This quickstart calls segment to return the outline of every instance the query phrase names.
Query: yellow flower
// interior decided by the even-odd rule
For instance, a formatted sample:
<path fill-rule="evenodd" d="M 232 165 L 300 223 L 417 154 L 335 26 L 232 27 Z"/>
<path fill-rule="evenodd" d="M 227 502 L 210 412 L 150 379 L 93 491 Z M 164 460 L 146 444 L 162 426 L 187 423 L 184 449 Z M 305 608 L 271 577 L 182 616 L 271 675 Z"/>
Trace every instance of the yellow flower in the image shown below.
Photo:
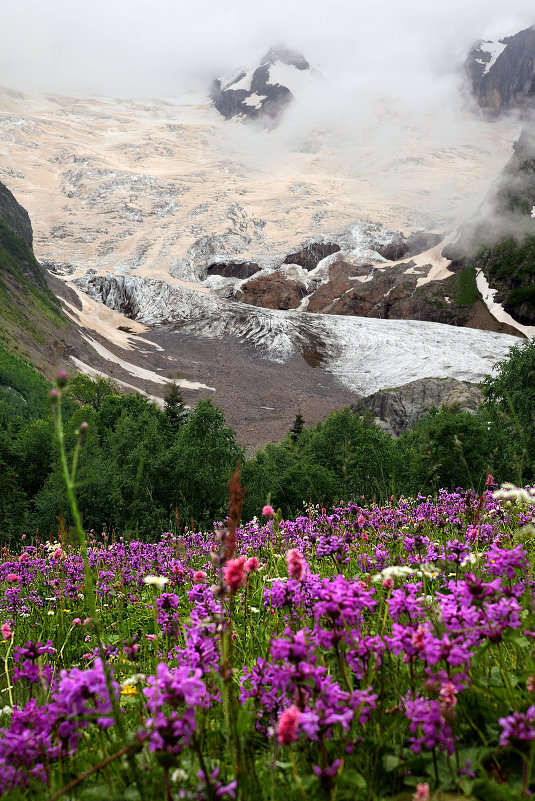
<path fill-rule="evenodd" d="M 138 690 L 136 685 L 126 685 L 128 686 L 124 686 L 121 690 L 121 695 L 134 695 L 138 693 Z"/>

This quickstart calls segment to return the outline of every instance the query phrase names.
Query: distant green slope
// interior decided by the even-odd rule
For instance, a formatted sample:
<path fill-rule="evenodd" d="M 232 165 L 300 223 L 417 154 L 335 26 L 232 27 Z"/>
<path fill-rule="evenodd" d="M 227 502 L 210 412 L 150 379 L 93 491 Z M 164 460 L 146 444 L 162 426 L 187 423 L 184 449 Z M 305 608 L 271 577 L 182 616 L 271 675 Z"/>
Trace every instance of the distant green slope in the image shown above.
<path fill-rule="evenodd" d="M 48 407 L 48 393 L 51 385 L 33 366 L 15 356 L 0 344 L 0 401 L 18 413 L 22 417 L 32 418 L 42 415 Z"/>
<path fill-rule="evenodd" d="M 55 343 L 61 338 L 69 324 L 62 312 L 57 298 L 48 287 L 45 273 L 37 261 L 32 250 L 32 228 L 27 212 L 18 204 L 11 192 L 0 182 L 0 343 L 6 351 L 33 364 L 42 372 L 51 376 L 55 370 L 54 357 L 57 350 Z M 4 358 L 4 383 L 6 378 L 7 363 Z"/>

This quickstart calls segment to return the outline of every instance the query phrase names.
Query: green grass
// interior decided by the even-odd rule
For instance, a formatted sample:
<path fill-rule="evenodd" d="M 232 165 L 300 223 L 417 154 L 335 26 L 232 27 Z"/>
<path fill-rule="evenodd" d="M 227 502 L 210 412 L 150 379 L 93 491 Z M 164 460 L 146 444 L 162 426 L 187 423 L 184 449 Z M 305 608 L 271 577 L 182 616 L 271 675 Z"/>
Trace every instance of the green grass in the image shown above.
<path fill-rule="evenodd" d="M 476 268 L 472 265 L 465 268 L 459 273 L 458 282 L 458 293 L 455 302 L 462 305 L 471 306 L 478 300 L 482 297 L 481 296 L 476 284 Z"/>
<path fill-rule="evenodd" d="M 32 415 L 38 415 L 48 408 L 48 392 L 50 388 L 50 384 L 34 367 L 8 351 L 4 346 L 0 344 L 0 388 L 11 388 L 23 397 L 28 411 Z"/>

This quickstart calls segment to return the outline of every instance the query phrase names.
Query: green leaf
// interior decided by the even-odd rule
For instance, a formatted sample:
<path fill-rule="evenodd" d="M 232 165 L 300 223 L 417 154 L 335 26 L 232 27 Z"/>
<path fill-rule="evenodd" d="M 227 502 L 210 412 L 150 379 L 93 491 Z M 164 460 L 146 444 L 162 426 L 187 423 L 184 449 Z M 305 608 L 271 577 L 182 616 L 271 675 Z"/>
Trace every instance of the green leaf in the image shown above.
<path fill-rule="evenodd" d="M 391 754 L 385 754 L 382 759 L 385 772 L 390 772 L 394 770 L 401 764 L 401 760 L 397 755 Z"/>

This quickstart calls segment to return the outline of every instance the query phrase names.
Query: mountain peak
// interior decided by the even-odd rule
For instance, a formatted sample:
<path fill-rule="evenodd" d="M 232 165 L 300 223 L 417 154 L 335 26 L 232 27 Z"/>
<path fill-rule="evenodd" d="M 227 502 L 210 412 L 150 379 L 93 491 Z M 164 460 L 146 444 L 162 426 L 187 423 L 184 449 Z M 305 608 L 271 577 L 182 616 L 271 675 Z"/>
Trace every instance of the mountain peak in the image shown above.
<path fill-rule="evenodd" d="M 533 107 L 535 100 L 535 25 L 512 36 L 493 41 L 480 40 L 474 44 L 469 53 L 466 63 L 466 70 L 470 80 L 473 93 L 480 106 L 493 115 L 514 108 L 523 109 Z"/>
<path fill-rule="evenodd" d="M 259 65 L 251 69 L 239 68 L 228 75 L 214 80 L 210 89 L 210 96 L 217 110 L 228 120 L 235 117 L 247 120 L 262 119 L 271 126 L 277 124 L 285 107 L 291 102 L 311 73 L 310 65 L 303 55 L 282 45 L 277 45 L 270 48 L 260 61 Z"/>

